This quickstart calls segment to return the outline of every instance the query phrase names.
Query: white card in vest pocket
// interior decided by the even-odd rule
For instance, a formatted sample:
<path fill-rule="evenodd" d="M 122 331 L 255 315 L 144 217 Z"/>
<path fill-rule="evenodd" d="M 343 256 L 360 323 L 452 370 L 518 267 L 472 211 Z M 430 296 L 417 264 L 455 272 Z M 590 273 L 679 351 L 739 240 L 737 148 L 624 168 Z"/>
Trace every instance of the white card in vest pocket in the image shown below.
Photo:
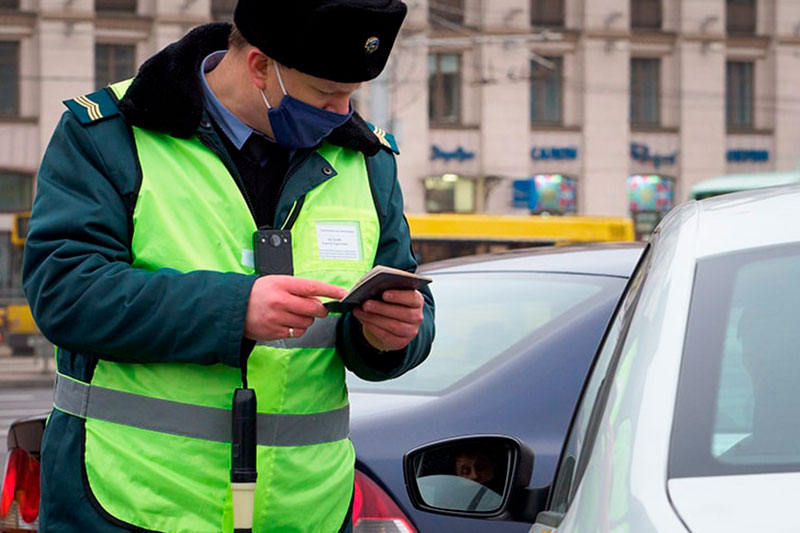
<path fill-rule="evenodd" d="M 319 255 L 320 259 L 339 260 L 361 260 L 362 258 L 360 227 L 358 222 L 317 222 L 316 227 Z"/>
<path fill-rule="evenodd" d="M 254 268 L 255 264 L 255 260 L 254 251 L 250 249 L 242 249 L 241 264 L 246 267 L 250 268 Z"/>

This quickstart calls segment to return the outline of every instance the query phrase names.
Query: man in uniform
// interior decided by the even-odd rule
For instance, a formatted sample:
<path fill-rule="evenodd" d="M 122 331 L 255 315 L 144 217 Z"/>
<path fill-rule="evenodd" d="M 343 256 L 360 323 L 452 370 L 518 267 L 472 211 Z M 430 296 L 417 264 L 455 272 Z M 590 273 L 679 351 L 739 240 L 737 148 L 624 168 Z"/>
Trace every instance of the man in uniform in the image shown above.
<path fill-rule="evenodd" d="M 135 78 L 69 101 L 44 157 L 25 251 L 24 286 L 40 330 L 57 345 L 58 370 L 54 406 L 43 440 L 41 531 L 110 532 L 132 531 L 199 532 L 231 531 L 231 397 L 244 380 L 258 397 L 257 485 L 254 501 L 254 531 L 346 531 L 350 529 L 355 455 L 349 438 L 345 368 L 370 381 L 397 377 L 425 360 L 433 337 L 433 300 L 429 290 L 391 290 L 351 311 L 329 314 L 322 301 L 341 298 L 368 269 L 379 264 L 415 270 L 394 158 L 397 148 L 390 135 L 365 123 L 352 109 L 350 97 L 362 82 L 376 77 L 384 67 L 407 9 L 399 0 L 340 0 L 276 2 L 239 0 L 232 25 L 221 23 L 200 26 L 144 63 Z"/>

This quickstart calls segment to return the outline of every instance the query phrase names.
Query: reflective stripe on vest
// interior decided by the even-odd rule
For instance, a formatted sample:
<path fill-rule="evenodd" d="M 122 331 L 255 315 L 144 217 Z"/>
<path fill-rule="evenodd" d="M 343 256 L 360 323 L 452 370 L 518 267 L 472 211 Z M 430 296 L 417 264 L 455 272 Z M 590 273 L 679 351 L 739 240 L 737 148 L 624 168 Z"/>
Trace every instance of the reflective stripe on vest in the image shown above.
<path fill-rule="evenodd" d="M 81 418 L 91 418 L 138 428 L 217 442 L 231 442 L 231 411 L 159 399 L 91 385 L 58 374 L 56 378 L 54 404 L 57 409 Z M 349 437 L 349 405 L 336 410 L 305 415 L 257 413 L 257 444 L 264 446 L 303 446 L 337 441 Z"/>

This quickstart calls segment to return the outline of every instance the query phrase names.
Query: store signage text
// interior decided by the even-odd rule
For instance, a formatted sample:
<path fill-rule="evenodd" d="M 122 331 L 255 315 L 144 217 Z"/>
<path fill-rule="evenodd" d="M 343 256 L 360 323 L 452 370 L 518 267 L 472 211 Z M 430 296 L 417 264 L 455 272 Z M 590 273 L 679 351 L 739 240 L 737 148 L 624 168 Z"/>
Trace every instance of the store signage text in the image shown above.
<path fill-rule="evenodd" d="M 531 158 L 534 160 L 576 160 L 578 157 L 578 148 L 573 146 L 559 147 L 542 147 L 534 146 L 531 151 Z"/>
<path fill-rule="evenodd" d="M 475 152 L 466 151 L 461 145 L 455 151 L 445 151 L 436 145 L 431 145 L 431 153 L 430 160 L 442 159 L 448 161 L 455 159 L 461 162 L 475 158 Z"/>
<path fill-rule="evenodd" d="M 667 164 L 674 165 L 677 160 L 678 153 L 677 151 L 671 154 L 657 154 L 651 153 L 649 146 L 641 143 L 630 143 L 630 152 L 632 160 L 645 164 L 652 163 L 654 168 L 658 168 L 662 165 Z"/>
<path fill-rule="evenodd" d="M 760 162 L 768 162 L 770 157 L 768 150 L 744 150 L 736 149 L 736 150 L 727 150 L 727 161 L 731 163 Z"/>

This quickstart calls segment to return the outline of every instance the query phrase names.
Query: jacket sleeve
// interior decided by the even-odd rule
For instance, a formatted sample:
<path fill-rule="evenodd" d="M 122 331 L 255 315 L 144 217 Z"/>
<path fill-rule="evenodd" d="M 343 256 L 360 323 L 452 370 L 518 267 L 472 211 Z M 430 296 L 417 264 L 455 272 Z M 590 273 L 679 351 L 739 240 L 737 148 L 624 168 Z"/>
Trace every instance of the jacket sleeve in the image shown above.
<path fill-rule="evenodd" d="M 87 126 L 82 125 L 67 111 L 56 129 L 44 156 L 37 180 L 37 190 L 24 254 L 23 286 L 37 324 L 45 336 L 56 345 L 71 351 L 120 362 L 156 362 L 177 361 L 204 364 L 224 363 L 238 367 L 247 304 L 254 277 L 240 274 L 203 271 L 184 273 L 173 270 L 147 271 L 131 267 L 131 215 L 137 192 L 138 168 L 127 126 L 120 117 Z"/>
<path fill-rule="evenodd" d="M 370 345 L 363 336 L 360 322 L 350 313 L 346 313 L 340 323 L 338 342 L 346 367 L 362 379 L 373 381 L 385 380 L 400 376 L 423 362 L 428 355 L 434 336 L 434 301 L 429 286 L 420 290 L 424 300 L 424 319 L 417 335 L 405 349 L 391 352 L 380 352 Z M 416 270 L 417 264 L 412 251 L 408 224 L 403 213 L 403 198 L 396 174 L 396 161 L 389 152 L 381 150 L 377 155 L 367 159 L 381 228 L 375 264 L 390 266 L 412 272 Z"/>

